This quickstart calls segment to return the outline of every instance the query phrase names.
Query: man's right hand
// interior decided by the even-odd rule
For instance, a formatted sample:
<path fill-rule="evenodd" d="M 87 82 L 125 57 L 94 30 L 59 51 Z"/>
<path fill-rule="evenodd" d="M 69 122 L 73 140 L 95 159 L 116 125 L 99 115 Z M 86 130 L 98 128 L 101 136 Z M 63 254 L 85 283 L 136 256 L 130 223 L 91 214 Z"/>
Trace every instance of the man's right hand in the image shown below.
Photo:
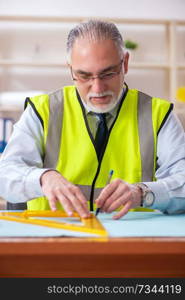
<path fill-rule="evenodd" d="M 53 211 L 57 209 L 56 204 L 59 201 L 63 207 L 66 213 L 70 216 L 72 215 L 74 211 L 78 213 L 81 217 L 86 218 L 90 216 L 90 214 L 87 201 L 85 197 L 81 191 L 80 188 L 66 180 L 62 175 L 57 172 L 53 170 L 51 170 L 42 174 L 40 181 L 41 183 L 42 190 L 44 194 L 47 198 L 50 206 Z"/>

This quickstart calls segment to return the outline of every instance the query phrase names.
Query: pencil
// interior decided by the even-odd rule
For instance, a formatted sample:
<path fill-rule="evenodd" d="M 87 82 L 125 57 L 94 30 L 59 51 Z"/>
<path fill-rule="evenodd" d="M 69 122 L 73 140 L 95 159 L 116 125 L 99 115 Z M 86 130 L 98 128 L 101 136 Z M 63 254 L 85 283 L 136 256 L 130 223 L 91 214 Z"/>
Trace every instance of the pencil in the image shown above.
<path fill-rule="evenodd" d="M 112 169 L 109 173 L 107 180 L 106 186 L 107 185 L 110 183 L 112 176 L 114 172 Z M 95 216 L 97 216 L 100 211 L 101 208 L 99 207 L 96 209 Z"/>

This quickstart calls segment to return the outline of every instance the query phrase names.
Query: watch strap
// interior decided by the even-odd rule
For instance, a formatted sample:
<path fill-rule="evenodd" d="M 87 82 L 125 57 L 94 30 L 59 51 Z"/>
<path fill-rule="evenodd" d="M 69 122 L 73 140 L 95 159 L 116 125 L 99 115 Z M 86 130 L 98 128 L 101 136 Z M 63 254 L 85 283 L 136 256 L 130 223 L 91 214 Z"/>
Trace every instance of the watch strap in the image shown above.
<path fill-rule="evenodd" d="M 143 183 L 135 183 L 134 185 L 140 188 L 142 197 L 141 198 L 141 207 L 143 207 L 144 201 L 147 194 L 147 193 L 151 192 L 149 193 L 153 193 L 149 187 Z"/>

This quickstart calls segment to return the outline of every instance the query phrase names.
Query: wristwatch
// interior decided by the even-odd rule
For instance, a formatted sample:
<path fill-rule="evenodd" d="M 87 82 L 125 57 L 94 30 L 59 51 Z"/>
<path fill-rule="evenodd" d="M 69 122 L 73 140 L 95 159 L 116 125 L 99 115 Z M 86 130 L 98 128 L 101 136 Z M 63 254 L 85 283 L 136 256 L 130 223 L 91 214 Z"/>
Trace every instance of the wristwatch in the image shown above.
<path fill-rule="evenodd" d="M 155 196 L 154 194 L 148 186 L 142 183 L 135 183 L 134 185 L 140 188 L 142 193 L 141 206 L 149 207 L 153 204 L 155 200 Z"/>

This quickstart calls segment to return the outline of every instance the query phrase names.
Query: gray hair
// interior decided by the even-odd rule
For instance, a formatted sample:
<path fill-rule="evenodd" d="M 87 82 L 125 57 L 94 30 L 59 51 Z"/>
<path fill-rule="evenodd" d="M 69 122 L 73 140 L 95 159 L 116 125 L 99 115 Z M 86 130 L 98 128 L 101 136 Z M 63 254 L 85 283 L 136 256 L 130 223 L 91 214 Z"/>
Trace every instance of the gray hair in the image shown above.
<path fill-rule="evenodd" d="M 114 41 L 120 53 L 120 55 L 122 55 L 124 50 L 124 42 L 120 33 L 118 29 L 114 23 L 102 21 L 100 20 L 88 20 L 90 21 L 80 23 L 80 24 L 75 27 L 69 32 L 67 40 L 67 59 L 69 63 L 72 49 L 76 40 L 82 38 L 86 38 L 90 40 L 91 41 L 100 41 L 109 39 Z"/>

